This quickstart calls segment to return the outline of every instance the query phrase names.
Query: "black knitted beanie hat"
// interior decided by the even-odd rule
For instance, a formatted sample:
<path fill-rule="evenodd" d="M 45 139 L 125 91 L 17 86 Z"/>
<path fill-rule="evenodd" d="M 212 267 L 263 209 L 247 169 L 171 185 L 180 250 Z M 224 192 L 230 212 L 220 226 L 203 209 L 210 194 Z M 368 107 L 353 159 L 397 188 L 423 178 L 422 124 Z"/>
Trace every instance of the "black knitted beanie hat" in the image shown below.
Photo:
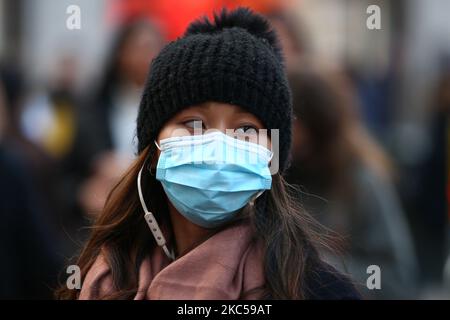
<path fill-rule="evenodd" d="M 239 106 L 258 117 L 267 129 L 279 129 L 279 168 L 282 173 L 287 168 L 291 142 L 292 98 L 285 72 L 281 49 L 276 35 L 265 18 L 246 8 L 239 8 L 233 11 L 222 10 L 219 14 L 214 14 L 214 23 L 206 17 L 191 23 L 182 37 L 168 44 L 152 62 L 140 105 L 137 121 L 138 152 L 139 153 L 156 139 L 158 133 L 165 123 L 179 111 L 190 106 L 210 101 L 233 104 Z"/>

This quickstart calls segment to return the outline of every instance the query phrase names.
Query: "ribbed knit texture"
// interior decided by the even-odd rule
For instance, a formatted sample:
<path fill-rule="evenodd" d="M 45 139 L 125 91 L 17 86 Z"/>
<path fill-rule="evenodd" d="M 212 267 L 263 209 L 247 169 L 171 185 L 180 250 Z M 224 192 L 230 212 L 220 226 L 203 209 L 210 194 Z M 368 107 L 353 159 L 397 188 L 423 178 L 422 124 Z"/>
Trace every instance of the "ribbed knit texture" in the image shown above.
<path fill-rule="evenodd" d="M 184 36 L 168 44 L 152 62 L 140 106 L 137 122 L 138 152 L 140 152 L 155 139 L 159 131 L 170 118 L 184 108 L 209 101 L 221 102 L 237 105 L 257 116 L 268 129 L 280 129 L 279 158 L 281 172 L 287 167 L 291 139 L 292 99 L 285 73 L 281 52 L 275 33 L 269 27 L 267 20 L 245 8 L 240 8 L 230 12 L 222 11 L 220 15 L 215 15 L 214 24 L 208 20 L 192 22 Z"/>

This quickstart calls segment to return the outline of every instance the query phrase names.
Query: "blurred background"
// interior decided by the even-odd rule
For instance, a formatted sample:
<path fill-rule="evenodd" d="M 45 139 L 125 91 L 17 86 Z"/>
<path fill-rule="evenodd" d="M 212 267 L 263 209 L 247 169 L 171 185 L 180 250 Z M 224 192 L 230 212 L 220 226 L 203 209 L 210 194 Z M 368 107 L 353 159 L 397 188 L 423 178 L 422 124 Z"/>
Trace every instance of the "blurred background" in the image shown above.
<path fill-rule="evenodd" d="M 270 18 L 282 41 L 295 109 L 293 162 L 287 178 L 289 182 L 299 185 L 304 206 L 325 226 L 342 236 L 341 253 L 324 252 L 324 257 L 341 271 L 351 275 L 363 295 L 370 299 L 450 299 L 450 294 L 448 154 L 450 95 L 450 1 L 444 0 L 283 0 L 96 0 L 0 0 L 0 298 L 50 299 L 66 262 L 80 250 L 93 217 L 100 211 L 109 190 L 133 158 L 135 150 L 134 125 L 141 92 L 150 62 L 164 45 L 180 36 L 190 20 L 224 7 L 248 6 Z M 381 291 L 366 288 L 367 268 L 377 264 L 381 270 Z M 369 5 L 380 6 L 381 29 L 370 30 L 366 25 Z M 67 21 L 74 12 L 67 8 L 73 4 L 79 7 L 80 29 L 69 29 Z"/>

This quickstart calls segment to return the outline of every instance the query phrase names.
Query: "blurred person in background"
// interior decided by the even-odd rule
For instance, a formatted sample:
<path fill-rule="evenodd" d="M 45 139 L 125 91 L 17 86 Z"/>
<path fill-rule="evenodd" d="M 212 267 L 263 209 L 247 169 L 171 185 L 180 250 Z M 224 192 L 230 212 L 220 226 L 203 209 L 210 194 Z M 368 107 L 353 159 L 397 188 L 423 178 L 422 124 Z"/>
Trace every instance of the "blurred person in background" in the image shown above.
<path fill-rule="evenodd" d="M 150 63 L 163 46 L 164 39 L 159 29 L 147 19 L 133 19 L 122 26 L 117 35 L 108 59 L 103 77 L 93 96 L 88 99 L 89 101 L 85 106 L 80 118 L 80 133 L 77 139 L 77 146 L 73 155 L 84 167 L 85 180 L 81 183 L 78 192 L 78 199 L 83 211 L 89 215 L 94 215 L 102 209 L 108 192 L 115 183 L 124 170 L 134 158 L 135 152 L 133 141 L 135 133 L 134 123 L 136 119 L 140 99 Z"/>
<path fill-rule="evenodd" d="M 29 140 L 40 147 L 51 157 L 56 160 L 62 159 L 68 155 L 73 146 L 76 127 L 76 116 L 78 100 L 77 95 L 75 91 L 78 62 L 76 57 L 64 53 L 54 65 L 54 73 L 45 87 L 30 96 L 27 100 L 21 114 L 21 127 L 24 134 Z"/>
<path fill-rule="evenodd" d="M 388 158 L 381 148 L 374 142 L 360 121 L 356 108 L 354 93 L 348 80 L 342 75 L 331 75 L 323 76 L 314 71 L 299 70 L 291 72 L 289 77 L 293 95 L 295 119 L 293 141 L 293 158 L 287 181 L 298 185 L 305 190 L 304 205 L 323 224 L 344 238 L 343 246 L 346 257 L 343 265 L 333 257 L 328 257 L 342 270 L 347 270 L 361 284 L 360 291 L 368 297 L 383 298 L 401 298 L 414 297 L 414 292 L 417 281 L 417 263 L 409 228 L 392 183 L 392 167 Z M 365 286 L 368 275 L 366 271 L 369 265 L 377 265 L 381 268 L 382 290 L 368 290 Z"/>
<path fill-rule="evenodd" d="M 449 214 L 448 210 L 449 190 L 448 156 L 449 148 L 449 133 L 450 87 L 450 64 L 443 67 L 436 83 L 436 88 L 432 96 L 430 115 L 429 138 L 430 143 L 426 151 L 426 155 L 420 165 L 411 169 L 416 172 L 415 176 L 417 180 L 415 193 L 421 196 L 408 199 L 408 204 L 414 214 L 413 219 L 420 240 L 417 245 L 420 249 L 422 266 L 425 275 L 424 279 L 427 286 L 436 288 L 442 283 L 445 260 L 448 253 Z"/>
<path fill-rule="evenodd" d="M 1 71 L 0 76 L 0 204 L 0 272 L 1 276 L 0 285 L 0 299 L 37 299 L 50 298 L 62 260 L 58 255 L 58 243 L 46 215 L 35 187 L 33 174 L 29 171 L 29 165 L 22 149 L 14 138 L 11 114 L 13 110 L 5 104 L 15 101 L 14 96 L 17 83 L 11 73 Z"/>
<path fill-rule="evenodd" d="M 43 82 L 44 84 L 28 93 L 19 114 L 19 124 L 22 135 L 39 155 L 35 157 L 40 166 L 32 167 L 38 178 L 39 191 L 45 202 L 46 213 L 49 217 L 58 231 L 62 250 L 60 254 L 64 256 L 72 254 L 76 247 L 76 243 L 81 236 L 79 229 L 87 223 L 79 213 L 80 212 L 75 195 L 80 175 L 80 160 L 73 156 L 79 124 L 80 110 L 80 96 L 76 89 L 78 62 L 77 57 L 72 54 L 62 53 L 54 65 L 48 80 Z"/>

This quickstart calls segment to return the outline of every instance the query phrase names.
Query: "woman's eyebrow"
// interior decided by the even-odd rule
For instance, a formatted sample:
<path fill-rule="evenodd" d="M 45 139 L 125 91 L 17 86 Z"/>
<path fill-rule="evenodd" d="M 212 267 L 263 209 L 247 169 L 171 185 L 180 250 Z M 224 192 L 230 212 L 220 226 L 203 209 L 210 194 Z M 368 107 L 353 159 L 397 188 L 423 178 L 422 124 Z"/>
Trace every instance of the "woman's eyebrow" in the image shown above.
<path fill-rule="evenodd" d="M 252 114 L 247 111 L 243 110 L 239 110 L 234 112 L 234 115 L 239 115 L 247 117 L 252 120 L 256 122 L 257 120 L 259 123 L 259 120 Z"/>
<path fill-rule="evenodd" d="M 204 114 L 205 113 L 200 110 L 192 109 L 188 109 L 190 110 L 185 110 L 185 111 L 180 113 L 177 118 L 183 118 L 190 117 L 203 116 Z"/>
<path fill-rule="evenodd" d="M 264 126 L 261 121 L 260 121 L 255 117 L 247 112 L 243 111 L 239 111 L 241 112 L 236 112 L 235 116 L 236 115 L 240 115 L 239 121 L 240 120 L 242 120 L 242 118 L 247 121 L 252 123 L 261 127 L 265 127 Z"/>

